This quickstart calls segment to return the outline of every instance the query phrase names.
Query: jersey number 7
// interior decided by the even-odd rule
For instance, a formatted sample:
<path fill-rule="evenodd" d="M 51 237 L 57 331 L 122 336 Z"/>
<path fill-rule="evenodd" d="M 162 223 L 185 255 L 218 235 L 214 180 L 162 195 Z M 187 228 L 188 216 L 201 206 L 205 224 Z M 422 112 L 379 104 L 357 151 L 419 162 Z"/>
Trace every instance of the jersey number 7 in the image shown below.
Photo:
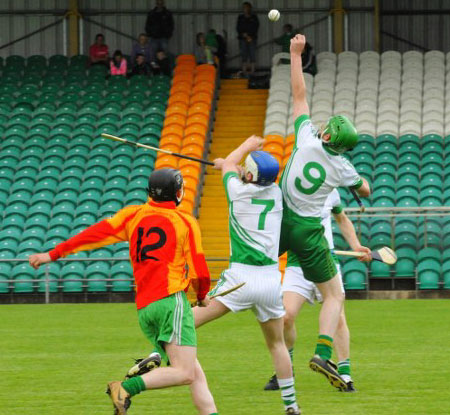
<path fill-rule="evenodd" d="M 275 201 L 272 199 L 256 199 L 252 198 L 252 204 L 265 206 L 264 210 L 261 213 L 259 217 L 258 226 L 258 230 L 264 230 L 265 228 L 265 224 L 267 213 L 271 211 L 275 205 Z"/>

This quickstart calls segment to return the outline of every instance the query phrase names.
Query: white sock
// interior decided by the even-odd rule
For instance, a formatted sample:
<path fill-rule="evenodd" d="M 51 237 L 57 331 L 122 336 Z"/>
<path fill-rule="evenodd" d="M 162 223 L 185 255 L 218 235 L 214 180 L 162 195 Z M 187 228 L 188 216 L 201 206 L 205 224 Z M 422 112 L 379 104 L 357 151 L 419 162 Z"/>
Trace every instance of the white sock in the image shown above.
<path fill-rule="evenodd" d="M 282 398 L 285 408 L 285 409 L 292 408 L 297 411 L 298 407 L 296 400 L 294 382 L 294 378 L 293 377 L 289 378 L 283 379 L 278 379 L 278 383 L 281 391 Z"/>
<path fill-rule="evenodd" d="M 344 374 L 339 376 L 347 383 L 351 381 L 352 381 L 352 379 L 350 375 L 346 375 Z"/>

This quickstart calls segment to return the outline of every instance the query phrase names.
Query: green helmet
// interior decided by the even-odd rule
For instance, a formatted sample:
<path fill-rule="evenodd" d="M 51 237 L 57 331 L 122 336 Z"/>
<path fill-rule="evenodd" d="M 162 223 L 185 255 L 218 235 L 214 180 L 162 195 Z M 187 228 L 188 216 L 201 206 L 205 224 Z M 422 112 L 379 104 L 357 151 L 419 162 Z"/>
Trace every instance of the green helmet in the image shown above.
<path fill-rule="evenodd" d="M 339 153 L 343 153 L 354 148 L 358 141 L 358 137 L 356 129 L 352 122 L 345 116 L 341 115 L 336 115 L 329 119 L 323 131 L 323 134 L 330 134 L 330 138 L 329 141 L 322 143 L 332 151 Z"/>

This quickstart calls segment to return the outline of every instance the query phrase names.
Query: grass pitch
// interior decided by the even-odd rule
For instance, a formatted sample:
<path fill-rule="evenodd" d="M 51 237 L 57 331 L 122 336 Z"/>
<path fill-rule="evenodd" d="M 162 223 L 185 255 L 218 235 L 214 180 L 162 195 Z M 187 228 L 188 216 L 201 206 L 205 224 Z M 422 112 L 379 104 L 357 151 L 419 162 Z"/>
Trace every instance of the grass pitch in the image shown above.
<path fill-rule="evenodd" d="M 113 414 L 110 400 L 104 392 L 107 381 L 121 379 L 132 362 L 131 358 L 146 355 L 151 348 L 138 327 L 134 304 L 81 304 L 77 305 L 26 305 L 0 306 L 0 414 L 37 415 Z M 303 414 L 350 414 L 354 415 L 399 414 L 450 414 L 450 364 L 448 358 L 450 339 L 450 302 L 446 300 L 399 300 L 395 301 L 350 301 L 345 304 L 352 337 L 351 344 L 353 375 L 358 394 L 345 394 L 335 391 L 321 375 L 311 372 L 307 366 L 313 352 L 317 329 L 319 307 L 305 306 L 298 320 L 299 339 L 295 352 L 296 387 Z M 270 358 L 264 346 L 262 334 L 251 312 L 229 315 L 199 329 L 199 358 L 204 368 L 221 415 L 270 414 L 284 414 L 279 392 L 261 390 L 272 373 Z M 134 398 L 129 414 L 195 414 L 187 386 L 156 391 L 148 391 Z"/>

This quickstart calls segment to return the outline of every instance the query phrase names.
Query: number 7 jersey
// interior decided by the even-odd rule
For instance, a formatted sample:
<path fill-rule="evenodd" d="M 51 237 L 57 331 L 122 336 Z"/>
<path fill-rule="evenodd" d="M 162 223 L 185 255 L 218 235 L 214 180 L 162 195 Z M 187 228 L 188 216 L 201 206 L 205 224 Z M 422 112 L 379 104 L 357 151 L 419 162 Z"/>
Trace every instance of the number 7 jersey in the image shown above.
<path fill-rule="evenodd" d="M 222 179 L 226 191 L 229 211 L 230 252 L 230 263 L 237 263 L 256 266 L 278 265 L 278 252 L 283 208 L 280 188 L 275 183 L 268 186 L 261 186 L 249 183 L 243 183 L 235 172 L 227 172 Z"/>
<path fill-rule="evenodd" d="M 318 134 L 307 115 L 302 115 L 295 120 L 295 142 L 293 151 L 284 170 L 280 181 L 280 185 L 283 194 L 284 206 L 294 214 L 303 217 L 320 217 L 324 205 L 328 195 L 334 189 L 341 186 L 350 187 L 357 189 L 362 185 L 362 180 L 351 163 L 341 155 L 330 152 L 324 147 Z"/>

